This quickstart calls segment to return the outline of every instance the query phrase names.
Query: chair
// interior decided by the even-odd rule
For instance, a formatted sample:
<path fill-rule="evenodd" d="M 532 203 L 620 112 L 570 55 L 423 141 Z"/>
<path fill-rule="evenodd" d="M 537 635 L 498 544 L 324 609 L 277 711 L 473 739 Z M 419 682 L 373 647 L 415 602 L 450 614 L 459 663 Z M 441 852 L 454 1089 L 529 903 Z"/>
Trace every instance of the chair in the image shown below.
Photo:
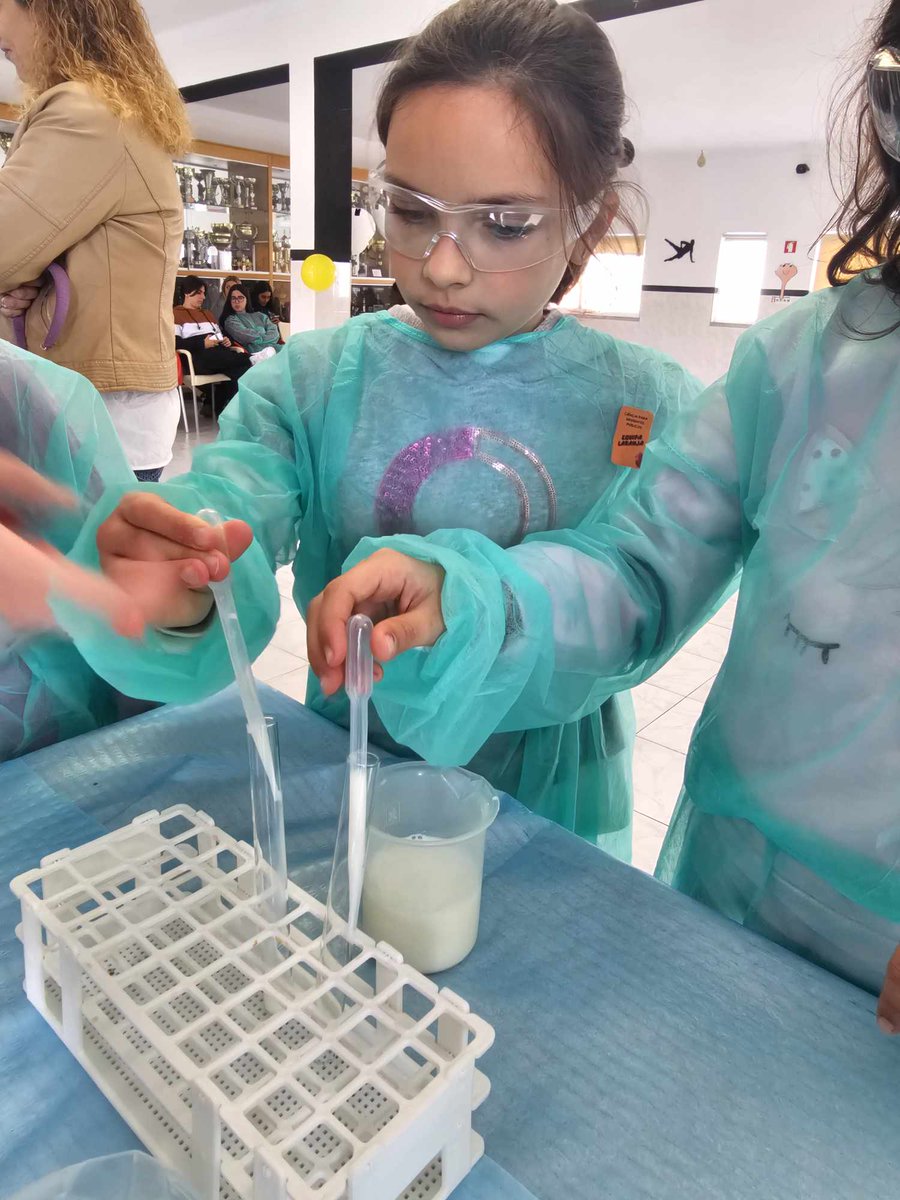
<path fill-rule="evenodd" d="M 181 365 L 181 359 L 187 362 L 189 385 L 192 390 L 195 425 L 195 430 L 199 435 L 199 412 L 197 398 L 197 388 L 210 384 L 213 408 L 215 412 L 215 384 L 230 381 L 230 377 L 222 373 L 204 375 L 195 373 L 193 358 L 190 351 L 178 348 L 177 353 L 179 357 L 179 391 L 181 398 L 186 430 L 187 424 L 183 394 L 183 369 Z"/>

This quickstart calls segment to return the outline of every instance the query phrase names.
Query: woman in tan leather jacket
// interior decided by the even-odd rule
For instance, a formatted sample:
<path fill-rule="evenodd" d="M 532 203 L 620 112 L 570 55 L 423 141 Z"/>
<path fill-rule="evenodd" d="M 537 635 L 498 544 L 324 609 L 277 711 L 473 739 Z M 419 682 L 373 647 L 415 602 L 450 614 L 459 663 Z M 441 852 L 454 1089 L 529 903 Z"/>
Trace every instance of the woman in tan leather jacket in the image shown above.
<path fill-rule="evenodd" d="M 26 88 L 25 114 L 0 173 L 0 337 L 15 341 L 14 317 L 26 308 L 26 348 L 87 376 L 102 393 L 130 463 L 140 478 L 156 478 L 170 459 L 179 413 L 171 304 L 183 230 L 183 207 L 171 159 L 186 147 L 190 136 L 184 105 L 161 60 L 139 0 L 0 0 L 0 50 L 11 60 Z M 45 273 L 54 262 L 62 264 L 69 278 L 69 311 L 53 346 L 45 345 L 59 293 Z"/>

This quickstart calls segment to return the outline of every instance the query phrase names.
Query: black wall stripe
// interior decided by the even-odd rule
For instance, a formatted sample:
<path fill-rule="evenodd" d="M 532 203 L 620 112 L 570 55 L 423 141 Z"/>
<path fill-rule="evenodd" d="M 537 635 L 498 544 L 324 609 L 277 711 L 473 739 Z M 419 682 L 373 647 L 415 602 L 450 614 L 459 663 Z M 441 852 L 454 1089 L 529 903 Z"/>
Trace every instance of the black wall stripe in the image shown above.
<path fill-rule="evenodd" d="M 717 289 L 713 287 L 687 286 L 661 285 L 643 285 L 642 291 L 649 292 L 684 293 L 689 294 L 708 294 L 712 295 L 717 293 Z"/>
<path fill-rule="evenodd" d="M 719 290 L 713 287 L 662 285 L 643 285 L 642 292 L 696 294 L 715 295 Z M 809 295 L 809 290 L 788 290 L 784 292 L 785 297 L 799 298 Z M 761 289 L 761 296 L 781 296 L 781 289 Z"/>

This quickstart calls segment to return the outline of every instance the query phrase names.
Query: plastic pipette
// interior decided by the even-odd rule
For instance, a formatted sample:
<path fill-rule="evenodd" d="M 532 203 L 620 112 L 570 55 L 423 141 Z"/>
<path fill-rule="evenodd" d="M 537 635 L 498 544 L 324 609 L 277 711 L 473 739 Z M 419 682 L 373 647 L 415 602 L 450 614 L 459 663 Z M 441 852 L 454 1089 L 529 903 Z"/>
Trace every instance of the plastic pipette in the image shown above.
<path fill-rule="evenodd" d="M 266 812 L 253 812 L 255 848 L 258 868 L 262 859 L 269 869 L 257 872 L 257 887 L 263 874 L 268 882 L 264 902 L 271 920 L 278 920 L 285 915 L 287 906 L 287 879 L 283 800 L 261 705 L 246 645 L 238 618 L 229 575 L 225 580 L 210 584 L 232 664 L 250 736 L 257 752 L 269 785 L 265 799 Z M 198 515 L 211 526 L 218 527 L 224 523 L 220 515 L 215 509 L 204 509 Z"/>
<path fill-rule="evenodd" d="M 350 753 L 348 759 L 348 864 L 349 898 L 348 925 L 350 938 L 354 935 L 358 924 L 365 867 L 368 790 L 367 756 L 368 750 L 368 705 L 373 689 L 373 661 L 371 648 L 372 622 L 367 616 L 355 615 L 348 622 L 348 644 L 345 678 L 345 685 L 350 704 Z"/>

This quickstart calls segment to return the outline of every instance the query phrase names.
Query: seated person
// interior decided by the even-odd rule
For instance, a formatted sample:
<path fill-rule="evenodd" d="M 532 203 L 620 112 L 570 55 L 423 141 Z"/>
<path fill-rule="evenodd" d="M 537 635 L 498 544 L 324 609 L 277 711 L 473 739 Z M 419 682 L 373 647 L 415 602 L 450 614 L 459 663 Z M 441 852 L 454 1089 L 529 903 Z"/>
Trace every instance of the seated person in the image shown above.
<path fill-rule="evenodd" d="M 244 347 L 254 363 L 273 356 L 283 347 L 277 321 L 267 313 L 251 311 L 247 291 L 239 283 L 231 289 L 222 313 L 221 324 L 226 335 L 235 343 Z"/>
<path fill-rule="evenodd" d="M 283 320 L 281 303 L 274 293 L 270 284 L 264 281 L 259 281 L 251 286 L 251 300 L 252 310 L 257 313 L 262 312 L 271 317 L 277 324 Z"/>
<path fill-rule="evenodd" d="M 117 633 L 137 638 L 143 630 L 143 616 L 128 595 L 100 575 L 77 568 L 65 558 L 81 529 L 87 507 L 98 500 L 107 486 L 133 487 L 133 476 L 102 399 L 86 378 L 0 341 L 0 761 L 94 729 L 148 707 L 124 697 L 94 673 L 76 649 L 70 637 L 69 619 L 82 619 L 66 605 L 64 613 L 68 633 L 55 631 L 58 603 L 51 612 L 51 602 L 68 601 L 101 614 Z"/>
<path fill-rule="evenodd" d="M 228 276 L 223 282 L 220 295 L 216 303 L 217 311 L 217 319 L 221 325 L 221 315 L 227 300 L 230 289 L 241 282 L 237 276 Z"/>
<path fill-rule="evenodd" d="M 235 394 L 238 379 L 252 366 L 244 346 L 234 344 L 223 332 L 211 313 L 204 308 L 206 285 L 197 275 L 189 275 L 183 280 L 184 302 L 174 308 L 174 318 L 177 348 L 192 353 L 195 371 L 199 374 L 226 374 L 230 382 L 221 384 L 223 398 L 227 401 Z"/>

